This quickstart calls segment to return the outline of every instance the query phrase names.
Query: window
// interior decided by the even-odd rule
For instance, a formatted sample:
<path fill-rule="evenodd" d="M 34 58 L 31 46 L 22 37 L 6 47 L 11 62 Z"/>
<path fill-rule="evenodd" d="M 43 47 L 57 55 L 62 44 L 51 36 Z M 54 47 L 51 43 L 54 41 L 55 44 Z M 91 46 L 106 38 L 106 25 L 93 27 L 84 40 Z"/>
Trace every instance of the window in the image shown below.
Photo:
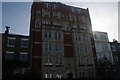
<path fill-rule="evenodd" d="M 46 43 L 45 46 L 45 51 L 50 52 L 48 51 L 52 51 L 52 45 L 48 43 Z"/>
<path fill-rule="evenodd" d="M 88 50 L 87 46 L 84 46 L 84 52 L 87 53 L 88 51 Z"/>
<path fill-rule="evenodd" d="M 92 57 L 87 57 L 87 63 L 88 65 L 92 65 L 93 63 Z"/>
<path fill-rule="evenodd" d="M 45 65 L 52 65 L 52 57 L 50 57 L 49 55 L 45 57 Z"/>
<path fill-rule="evenodd" d="M 76 40 L 78 40 L 79 42 L 80 38 L 80 34 L 76 34 L 75 37 L 76 35 Z"/>
<path fill-rule="evenodd" d="M 6 60 L 11 60 L 9 61 L 13 60 L 14 56 L 14 52 L 6 51 Z"/>
<path fill-rule="evenodd" d="M 53 12 L 53 18 L 58 18 L 57 12 Z"/>
<path fill-rule="evenodd" d="M 120 46 L 118 46 L 118 50 L 120 51 Z"/>
<path fill-rule="evenodd" d="M 54 76 L 51 74 L 45 74 L 45 78 L 52 78 Z"/>
<path fill-rule="evenodd" d="M 87 36 L 85 35 L 83 35 L 83 41 L 86 42 L 87 40 Z"/>
<path fill-rule="evenodd" d="M 70 27 L 68 23 L 66 23 L 62 25 L 65 31 L 70 31 Z"/>
<path fill-rule="evenodd" d="M 97 39 L 97 35 L 96 34 L 94 35 L 95 39 Z"/>
<path fill-rule="evenodd" d="M 50 18 L 50 12 L 47 10 L 42 9 L 42 17 L 45 17 Z"/>
<path fill-rule="evenodd" d="M 55 44 L 55 51 L 58 52 L 62 52 L 62 45 L 60 44 Z"/>
<path fill-rule="evenodd" d="M 106 58 L 107 60 L 109 56 L 106 55 L 108 54 L 103 54 L 103 57 L 101 58 Z"/>
<path fill-rule="evenodd" d="M 79 14 L 82 10 L 81 9 L 77 9 L 77 11 Z"/>
<path fill-rule="evenodd" d="M 77 45 L 76 44 L 75 49 L 76 53 L 81 53 L 82 51 L 81 50 L 81 46 Z"/>
<path fill-rule="evenodd" d="M 12 38 L 8 37 L 8 42 L 7 46 L 10 47 L 14 47 L 15 42 L 15 38 Z"/>
<path fill-rule="evenodd" d="M 38 17 L 41 13 L 40 10 L 36 10 L 36 14 Z"/>
<path fill-rule="evenodd" d="M 103 40 L 107 40 L 106 36 L 104 35 L 100 35 L 100 39 Z"/>
<path fill-rule="evenodd" d="M 45 78 L 48 78 L 48 74 L 45 74 Z"/>
<path fill-rule="evenodd" d="M 52 74 L 49 74 L 50 78 L 52 78 Z"/>
<path fill-rule="evenodd" d="M 77 59 L 79 59 L 78 62 L 79 65 L 85 65 L 85 62 L 84 64 L 85 60 L 83 57 L 84 56 L 81 56 Z"/>
<path fill-rule="evenodd" d="M 26 48 L 28 47 L 28 39 L 21 39 L 21 47 Z"/>
<path fill-rule="evenodd" d="M 53 9 L 57 9 L 57 5 L 56 4 L 52 4 Z"/>
<path fill-rule="evenodd" d="M 61 39 L 61 32 L 55 32 L 55 39 Z"/>
<path fill-rule="evenodd" d="M 116 49 L 114 45 L 110 46 L 112 47 L 112 51 L 116 51 Z"/>
<path fill-rule="evenodd" d="M 92 53 L 92 48 L 93 47 L 89 46 L 87 48 L 87 53 Z"/>
<path fill-rule="evenodd" d="M 85 23 L 85 16 L 82 16 L 81 21 L 82 19 L 82 23 Z"/>
<path fill-rule="evenodd" d="M 82 71 L 81 70 L 79 74 L 80 78 L 84 78 L 85 74 L 86 73 Z"/>
<path fill-rule="evenodd" d="M 52 32 L 48 31 L 45 31 L 45 38 L 46 38 L 50 39 L 52 36 Z"/>
<path fill-rule="evenodd" d="M 54 18 L 57 19 L 55 18 L 60 19 L 60 12 L 53 12 L 53 18 Z"/>
<path fill-rule="evenodd" d="M 118 56 L 115 56 L 113 57 L 115 62 L 118 62 L 119 60 Z"/>
<path fill-rule="evenodd" d="M 49 3 L 44 3 L 46 4 L 46 8 L 50 8 L 51 7 Z"/>
<path fill-rule="evenodd" d="M 69 14 L 69 18 L 71 22 L 72 21 L 76 22 L 77 20 L 76 16 L 71 14 Z"/>
<path fill-rule="evenodd" d="M 40 19 L 36 19 L 35 22 L 35 28 L 41 28 L 41 23 Z"/>
<path fill-rule="evenodd" d="M 56 58 L 56 65 L 63 65 L 63 60 L 62 56 L 59 56 L 59 54 Z"/>
<path fill-rule="evenodd" d="M 89 78 L 94 78 L 94 71 L 93 70 L 89 70 Z"/>
<path fill-rule="evenodd" d="M 65 15 L 66 14 L 61 14 L 61 19 L 64 19 Z"/>
<path fill-rule="evenodd" d="M 75 8 L 71 8 L 71 10 L 74 14 L 75 12 Z"/>
<path fill-rule="evenodd" d="M 22 52 L 20 52 L 20 61 L 27 61 L 28 53 Z"/>

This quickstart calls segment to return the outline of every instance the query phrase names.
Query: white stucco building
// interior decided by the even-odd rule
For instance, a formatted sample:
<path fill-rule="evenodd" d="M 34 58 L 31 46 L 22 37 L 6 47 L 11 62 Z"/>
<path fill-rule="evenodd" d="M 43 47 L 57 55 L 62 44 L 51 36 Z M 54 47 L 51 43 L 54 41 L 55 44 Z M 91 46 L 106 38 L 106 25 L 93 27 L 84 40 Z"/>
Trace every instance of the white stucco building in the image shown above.
<path fill-rule="evenodd" d="M 93 34 L 95 42 L 96 52 L 97 56 L 97 60 L 104 58 L 106 58 L 111 61 L 113 62 L 113 58 L 111 50 L 109 41 L 108 36 L 109 35 L 105 32 L 94 31 Z"/>

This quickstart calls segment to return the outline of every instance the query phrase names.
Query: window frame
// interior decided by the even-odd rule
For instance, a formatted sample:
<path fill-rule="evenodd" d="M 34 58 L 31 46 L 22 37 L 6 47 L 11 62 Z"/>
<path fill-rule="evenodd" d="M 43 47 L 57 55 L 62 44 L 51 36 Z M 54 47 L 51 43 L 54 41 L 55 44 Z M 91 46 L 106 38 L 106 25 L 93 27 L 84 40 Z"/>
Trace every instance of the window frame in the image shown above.
<path fill-rule="evenodd" d="M 8 36 L 7 47 L 14 47 L 15 45 L 15 39 L 17 38 L 9 37 Z M 13 41 L 12 46 L 9 42 L 11 41 L 8 40 L 14 40 L 14 43 Z"/>
<path fill-rule="evenodd" d="M 6 61 L 13 61 L 14 59 L 14 52 L 12 51 L 6 51 L 6 55 L 5 57 Z M 12 59 L 8 59 L 8 55 L 7 54 L 12 54 Z"/>
<path fill-rule="evenodd" d="M 55 39 L 57 39 L 57 40 L 62 38 L 62 36 L 61 32 L 55 32 Z"/>
<path fill-rule="evenodd" d="M 21 48 L 28 48 L 29 39 L 23 39 L 22 37 L 21 42 Z M 23 46 L 22 43 L 23 41 L 27 41 L 27 46 Z"/>
<path fill-rule="evenodd" d="M 116 47 L 114 45 L 110 46 L 112 47 L 112 51 L 116 51 Z"/>
<path fill-rule="evenodd" d="M 28 62 L 28 53 L 26 52 L 20 52 L 20 55 L 19 60 L 22 61 L 26 62 L 27 60 Z M 22 60 L 22 56 L 21 55 L 27 55 L 25 57 L 27 58 L 23 60 Z"/>
<path fill-rule="evenodd" d="M 36 19 L 35 22 L 35 29 L 41 28 L 41 20 L 40 19 Z"/>
<path fill-rule="evenodd" d="M 48 55 L 46 57 L 45 55 L 44 61 L 44 65 L 53 65 L 52 61 L 52 57 Z"/>

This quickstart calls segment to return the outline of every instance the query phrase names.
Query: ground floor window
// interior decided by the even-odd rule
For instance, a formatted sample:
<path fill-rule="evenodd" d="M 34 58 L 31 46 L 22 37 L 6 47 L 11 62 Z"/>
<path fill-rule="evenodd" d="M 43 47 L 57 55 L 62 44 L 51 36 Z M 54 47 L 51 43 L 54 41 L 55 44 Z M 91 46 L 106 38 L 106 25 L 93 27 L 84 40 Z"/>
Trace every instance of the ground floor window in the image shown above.
<path fill-rule="evenodd" d="M 71 73 L 67 73 L 67 75 L 69 79 L 73 78 L 73 73 L 69 72 Z"/>
<path fill-rule="evenodd" d="M 55 74 L 55 78 L 61 79 L 62 77 L 63 79 L 63 74 Z"/>
<path fill-rule="evenodd" d="M 53 74 L 45 74 L 45 78 L 53 78 Z"/>

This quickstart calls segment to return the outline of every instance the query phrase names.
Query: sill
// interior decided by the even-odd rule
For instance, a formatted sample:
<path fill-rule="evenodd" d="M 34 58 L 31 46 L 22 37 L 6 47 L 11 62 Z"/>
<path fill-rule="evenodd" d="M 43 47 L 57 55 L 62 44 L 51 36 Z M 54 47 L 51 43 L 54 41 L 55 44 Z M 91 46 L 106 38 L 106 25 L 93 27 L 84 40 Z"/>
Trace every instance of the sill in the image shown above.
<path fill-rule="evenodd" d="M 13 47 L 15 46 L 7 45 L 7 47 Z"/>
<path fill-rule="evenodd" d="M 21 48 L 28 48 L 28 46 L 21 46 Z"/>
<path fill-rule="evenodd" d="M 46 67 L 52 67 L 54 65 L 43 65 Z"/>
<path fill-rule="evenodd" d="M 81 64 L 80 64 L 79 66 L 86 66 Z"/>
<path fill-rule="evenodd" d="M 27 61 L 19 61 L 22 62 L 29 62 Z"/>
<path fill-rule="evenodd" d="M 60 65 L 56 65 L 56 67 L 63 67 L 63 65 L 61 63 Z"/>
<path fill-rule="evenodd" d="M 93 64 L 89 64 L 86 66 L 93 66 Z"/>

